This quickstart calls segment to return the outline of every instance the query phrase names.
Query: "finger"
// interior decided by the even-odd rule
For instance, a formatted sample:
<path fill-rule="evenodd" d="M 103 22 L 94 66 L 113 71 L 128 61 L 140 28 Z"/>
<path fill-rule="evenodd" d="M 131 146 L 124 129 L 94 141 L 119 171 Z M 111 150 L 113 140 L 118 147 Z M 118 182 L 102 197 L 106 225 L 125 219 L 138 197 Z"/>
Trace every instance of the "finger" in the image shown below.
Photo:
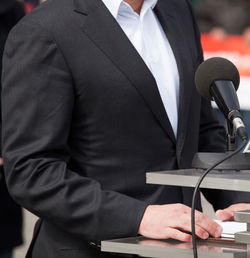
<path fill-rule="evenodd" d="M 234 219 L 234 213 L 231 211 L 227 209 L 223 209 L 225 210 L 217 210 L 216 213 L 216 217 L 222 221 L 233 221 Z"/>
<path fill-rule="evenodd" d="M 192 238 L 192 236 L 190 234 L 182 232 L 180 230 L 173 228 L 170 227 L 166 229 L 166 234 L 165 238 L 170 238 L 185 242 L 191 242 Z"/>
<path fill-rule="evenodd" d="M 196 211 L 195 212 L 195 233 L 199 238 L 203 239 L 207 239 L 210 235 L 214 236 L 216 233 L 216 237 L 220 237 L 221 232 L 217 233 L 218 229 L 217 227 L 221 228 L 219 225 L 209 218 L 200 212 Z M 176 223 L 171 223 L 171 227 L 179 230 L 188 232 L 192 232 L 191 223 L 191 210 L 189 207 L 189 213 L 185 213 L 180 216 L 174 222 Z"/>
<path fill-rule="evenodd" d="M 198 211 L 196 211 L 195 214 L 195 223 L 201 227 L 204 230 L 210 234 L 208 235 L 210 235 L 217 238 L 218 237 L 220 237 L 222 232 L 222 227 L 210 218 L 204 214 Z"/>
<path fill-rule="evenodd" d="M 217 218 L 223 221 L 230 221 L 234 220 L 234 212 L 237 211 L 249 210 L 250 208 L 250 204 L 248 203 L 236 203 L 238 204 L 234 204 L 225 209 L 221 210 L 217 210 L 216 213 Z"/>
<path fill-rule="evenodd" d="M 4 165 L 3 164 L 3 160 L 4 159 L 0 158 L 0 166 Z"/>
<path fill-rule="evenodd" d="M 237 211 L 241 211 L 250 209 L 250 203 L 236 203 L 238 204 L 234 204 L 225 209 L 226 210 L 232 211 L 233 212 Z"/>
<path fill-rule="evenodd" d="M 191 233 L 192 232 L 191 221 L 189 216 L 184 219 L 182 217 L 181 223 L 179 223 L 179 226 L 174 227 L 179 230 L 184 231 Z M 195 232 L 196 236 L 197 236 L 202 239 L 207 239 L 209 236 L 209 232 L 208 232 L 201 227 L 197 224 L 195 224 Z"/>
<path fill-rule="evenodd" d="M 222 232 L 222 227 L 210 218 L 201 212 L 196 210 L 195 211 L 195 224 L 201 227 L 204 231 L 210 233 L 208 234 L 214 237 L 220 237 L 220 236 Z M 184 215 L 188 216 L 188 220 L 190 221 L 191 213 L 191 209 L 190 207 L 186 207 L 186 209 L 188 212 Z M 191 223 L 190 224 L 191 226 Z"/>
<path fill-rule="evenodd" d="M 208 232 L 198 225 L 195 225 L 195 232 L 196 236 L 197 236 L 202 239 L 208 239 L 209 237 L 209 232 Z"/>

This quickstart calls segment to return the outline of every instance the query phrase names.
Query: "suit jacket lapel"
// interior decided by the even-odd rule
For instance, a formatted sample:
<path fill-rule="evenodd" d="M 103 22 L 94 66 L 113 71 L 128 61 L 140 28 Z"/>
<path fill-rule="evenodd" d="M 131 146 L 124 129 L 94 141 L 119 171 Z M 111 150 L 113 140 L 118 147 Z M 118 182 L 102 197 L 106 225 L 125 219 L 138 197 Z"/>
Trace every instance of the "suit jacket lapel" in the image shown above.
<path fill-rule="evenodd" d="M 181 151 L 184 143 L 188 121 L 190 102 L 192 94 L 193 86 L 193 73 L 189 70 L 192 66 L 191 61 L 190 51 L 185 43 L 185 38 L 183 37 L 182 26 L 178 24 L 180 24 L 180 17 L 175 17 L 175 10 L 174 1 L 164 0 L 159 0 L 157 5 L 155 11 L 162 26 L 166 34 L 171 46 L 175 56 L 178 68 L 180 79 L 179 99 L 178 120 L 177 146 L 177 150 Z"/>
<path fill-rule="evenodd" d="M 129 40 L 113 17 L 109 12 L 101 0 L 75 0 L 75 11 L 84 14 L 81 26 L 83 31 L 103 52 L 120 70 L 137 90 L 153 113 L 163 128 L 168 134 L 174 143 L 176 142 L 174 134 L 161 99 L 155 80 L 153 76 L 140 56 Z"/>

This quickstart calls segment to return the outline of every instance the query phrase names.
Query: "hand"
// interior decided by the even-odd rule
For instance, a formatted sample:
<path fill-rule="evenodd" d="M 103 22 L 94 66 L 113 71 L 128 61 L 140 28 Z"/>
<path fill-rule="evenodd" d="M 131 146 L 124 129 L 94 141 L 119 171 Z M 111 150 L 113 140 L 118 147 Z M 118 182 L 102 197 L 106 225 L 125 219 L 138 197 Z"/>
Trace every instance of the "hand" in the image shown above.
<path fill-rule="evenodd" d="M 224 221 L 233 221 L 234 219 L 234 213 L 235 211 L 250 210 L 250 203 L 238 203 L 230 206 L 225 209 L 222 210 L 222 209 L 216 211 L 216 217 L 221 220 Z"/>
<path fill-rule="evenodd" d="M 146 209 L 142 219 L 140 225 L 138 233 L 146 237 L 157 239 L 164 239 L 171 238 L 176 239 L 182 241 L 191 241 L 192 237 L 188 232 L 191 232 L 191 208 L 188 207 L 182 204 L 168 204 L 166 205 L 149 205 Z M 196 235 L 203 239 L 207 239 L 210 235 L 214 237 L 220 237 L 222 230 L 220 226 L 211 219 L 199 211 L 195 211 L 195 219 Z"/>

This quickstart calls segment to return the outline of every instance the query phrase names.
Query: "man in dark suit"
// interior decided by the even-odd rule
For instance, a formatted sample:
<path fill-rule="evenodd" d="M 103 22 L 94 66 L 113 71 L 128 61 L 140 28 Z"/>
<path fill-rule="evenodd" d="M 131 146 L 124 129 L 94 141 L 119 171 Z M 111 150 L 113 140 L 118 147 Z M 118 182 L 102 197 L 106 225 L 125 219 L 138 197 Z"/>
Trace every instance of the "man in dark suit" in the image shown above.
<path fill-rule="evenodd" d="M 39 258 L 48 257 L 115 257 L 110 254 L 102 254 L 96 247 L 101 240 L 142 234 L 151 237 L 190 240 L 190 236 L 178 229 L 190 230 L 190 209 L 186 206 L 191 204 L 192 189 L 187 188 L 149 185 L 145 185 L 145 172 L 183 168 L 190 167 L 194 153 L 198 151 L 224 151 L 223 130 L 215 119 L 209 102 L 198 96 L 194 86 L 194 72 L 203 58 L 197 29 L 189 2 L 185 0 L 134 1 L 68 0 L 49 0 L 22 20 L 11 33 L 5 52 L 3 78 L 3 120 L 4 158 L 7 182 L 12 195 L 19 203 L 41 218 L 37 224 L 33 240 L 27 257 Z M 197 210 L 197 235 L 202 238 L 220 235 L 221 227 Z M 219 191 L 205 194 L 217 210 L 240 200 L 242 196 Z M 166 70 L 158 74 L 159 62 L 168 66 L 173 84 L 163 86 Z M 169 55 L 168 65 L 163 61 L 160 53 Z M 166 88 L 174 96 L 166 101 L 169 96 L 165 92 Z M 151 38 L 163 45 L 157 48 Z M 178 117 L 171 115 L 177 109 Z M 142 24 L 145 15 L 147 26 Z M 199 203 L 197 209 L 202 210 Z"/>

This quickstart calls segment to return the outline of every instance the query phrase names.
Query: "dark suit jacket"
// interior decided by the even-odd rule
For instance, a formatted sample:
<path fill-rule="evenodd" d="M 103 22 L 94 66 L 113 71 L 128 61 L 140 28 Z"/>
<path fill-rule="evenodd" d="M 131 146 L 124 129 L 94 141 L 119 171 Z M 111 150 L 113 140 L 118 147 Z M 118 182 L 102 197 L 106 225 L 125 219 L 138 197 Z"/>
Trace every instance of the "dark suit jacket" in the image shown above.
<path fill-rule="evenodd" d="M 190 167 L 194 153 L 200 150 L 220 151 L 224 149 L 223 131 L 214 117 L 209 103 L 198 96 L 194 86 L 194 73 L 202 58 L 199 36 L 189 3 L 185 0 L 159 0 L 155 11 L 166 33 L 174 52 L 177 61 L 180 77 L 180 94 L 178 139 L 175 138 L 161 100 L 155 80 L 145 64 L 101 0 L 49 0 L 23 19 L 10 35 L 5 53 L 3 89 L 3 114 L 4 156 L 8 186 L 14 198 L 22 205 L 40 217 L 42 221 L 38 225 L 29 257 L 94 257 L 96 251 L 90 249 L 88 242 L 99 243 L 100 240 L 137 235 L 139 224 L 147 204 L 180 203 L 191 205 L 192 190 L 187 188 L 150 185 L 145 184 L 145 172 Z M 231 202 L 230 198 L 225 199 L 222 192 L 208 195 L 215 206 L 225 206 Z"/>

